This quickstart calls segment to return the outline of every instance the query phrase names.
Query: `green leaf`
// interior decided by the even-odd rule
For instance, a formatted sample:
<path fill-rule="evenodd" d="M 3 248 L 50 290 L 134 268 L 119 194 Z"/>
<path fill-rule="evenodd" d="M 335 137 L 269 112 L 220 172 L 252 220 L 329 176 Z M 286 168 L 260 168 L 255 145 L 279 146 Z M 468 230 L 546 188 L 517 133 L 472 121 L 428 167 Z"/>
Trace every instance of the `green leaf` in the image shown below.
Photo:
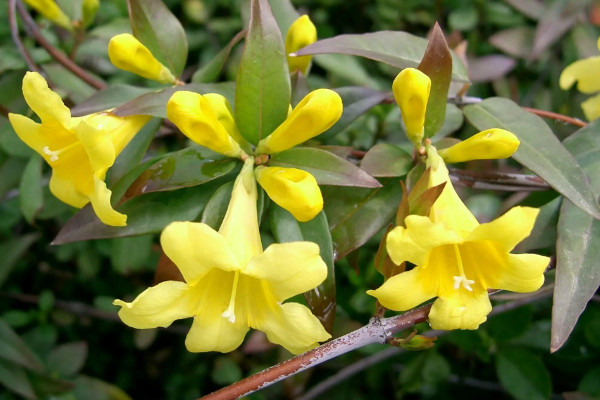
<path fill-rule="evenodd" d="M 166 105 L 168 101 L 175 92 L 182 90 L 200 93 L 200 94 L 215 93 L 221 94 L 231 102 L 233 97 L 234 86 L 232 82 L 222 82 L 224 83 L 204 84 L 195 83 L 169 88 L 161 91 L 145 94 L 130 101 L 125 103 L 113 110 L 114 114 L 119 116 L 138 115 L 149 115 L 162 118 L 166 118 Z"/>
<path fill-rule="evenodd" d="M 422 60 L 418 67 L 419 70 L 428 75 L 431 80 L 431 89 L 427 105 L 424 132 L 425 137 L 429 138 L 435 135 L 443 125 L 446 113 L 446 107 L 448 92 L 452 77 L 452 54 L 446 42 L 444 35 L 436 21 L 430 36 L 428 45 Z"/>
<path fill-rule="evenodd" d="M 76 375 L 81 369 L 83 367 L 88 354 L 88 348 L 87 343 L 83 341 L 67 343 L 54 348 L 48 356 L 47 361 L 48 369 L 53 372 L 55 372 L 64 377 L 68 377 Z"/>
<path fill-rule="evenodd" d="M 139 270 L 149 263 L 149 256 L 151 255 L 154 244 L 154 235 L 143 235 L 133 237 L 119 238 L 112 241 L 112 250 L 110 254 L 110 259 L 113 269 L 123 275 Z"/>
<path fill-rule="evenodd" d="M 3 319 L 0 319 L 0 361 L 2 360 L 16 364 L 30 370 L 39 371 L 43 371 L 43 365 L 25 343 L 21 339 Z"/>
<path fill-rule="evenodd" d="M 273 15 L 277 22 L 283 37 L 287 35 L 289 28 L 296 19 L 300 17 L 300 14 L 296 10 L 290 0 L 269 0 Z"/>
<path fill-rule="evenodd" d="M 361 168 L 373 177 L 398 177 L 406 175 L 412 167 L 412 156 L 407 152 L 396 145 L 384 143 L 378 143 L 369 150 L 363 158 L 361 162 Z"/>
<path fill-rule="evenodd" d="M 159 232 L 172 221 L 194 221 L 202 211 L 211 194 L 222 183 L 219 179 L 203 185 L 171 191 L 150 193 L 135 197 L 125 202 L 118 208 L 120 212 L 124 213 L 128 216 L 127 227 L 115 227 L 102 224 L 95 215 L 90 205 L 85 206 L 72 218 L 68 221 L 51 244 L 62 244 L 79 241 L 93 239 L 132 236 Z"/>
<path fill-rule="evenodd" d="M 123 390 L 116 386 L 96 378 L 80 375 L 75 381 L 75 387 L 73 392 L 76 399 L 95 400 L 133 400 Z"/>
<path fill-rule="evenodd" d="M 539 117 L 525 111 L 512 101 L 502 98 L 489 98 L 477 104 L 468 106 L 464 109 L 465 115 L 474 126 L 481 130 L 492 128 L 502 128 L 510 131 L 518 137 L 521 143 L 513 158 L 538 175 L 554 188 L 582 209 L 595 217 L 600 219 L 600 209 L 591 188 L 587 177 L 573 157 L 561 143 L 543 120 Z"/>
<path fill-rule="evenodd" d="M 518 253 L 527 252 L 536 249 L 541 249 L 554 246 L 557 239 L 557 226 L 560 207 L 562 203 L 562 197 L 559 196 L 548 203 L 539 208 L 540 211 L 536 219 L 535 224 L 529 236 L 517 245 L 516 250 Z"/>
<path fill-rule="evenodd" d="M 551 382 L 550 375 L 543 362 L 538 358 L 526 350 L 512 347 L 502 349 L 498 352 L 496 360 L 496 371 L 501 384 L 510 395 L 519 400 L 545 400 L 550 398 L 551 392 Z"/>
<path fill-rule="evenodd" d="M 4 360 L 0 359 L 0 384 L 2 385 L 11 391 L 27 399 L 36 399 L 37 397 L 24 369 Z"/>
<path fill-rule="evenodd" d="M 255 145 L 263 138 L 271 134 L 287 117 L 291 91 L 289 74 L 283 40 L 278 26 L 273 16 L 267 0 L 252 0 L 249 27 L 242 56 L 239 67 L 236 84 L 235 103 L 235 120 L 242 136 L 251 143 Z"/>
<path fill-rule="evenodd" d="M 218 230 L 225 216 L 230 200 L 234 182 L 230 182 L 226 183 L 217 189 L 208 201 L 202 215 L 201 222 L 206 224 L 216 230 Z"/>
<path fill-rule="evenodd" d="M 23 173 L 19 187 L 19 195 L 22 214 L 28 222 L 32 223 L 37 213 L 42 209 L 44 200 L 42 186 L 42 158 L 37 154 L 32 156 L 27 164 Z"/>
<path fill-rule="evenodd" d="M 211 375 L 211 379 L 216 383 L 220 385 L 228 385 L 236 382 L 242 379 L 243 375 L 238 363 L 228 356 L 221 356 L 216 359 L 212 369 Z"/>
<path fill-rule="evenodd" d="M 420 64 L 428 44 L 428 40 L 405 32 L 393 31 L 379 31 L 365 34 L 346 34 L 318 41 L 297 51 L 297 55 L 322 54 L 334 53 L 360 56 L 382 62 L 399 68 L 416 67 Z M 469 82 L 467 72 L 463 63 L 456 54 L 452 53 L 453 66 L 452 79 L 461 82 Z"/>
<path fill-rule="evenodd" d="M 241 31 L 231 39 L 229 43 L 215 56 L 214 56 L 210 62 L 195 72 L 191 78 L 191 82 L 196 83 L 206 83 L 215 81 L 218 77 L 233 48 L 239 41 L 245 37 L 247 31 Z"/>
<path fill-rule="evenodd" d="M 184 69 L 187 57 L 188 49 L 185 32 L 182 26 L 178 20 L 169 10 L 161 0 L 127 0 L 132 31 L 135 37 L 142 42 L 161 63 L 171 70 L 176 77 L 180 76 Z"/>
<path fill-rule="evenodd" d="M 90 97 L 71 108 L 71 114 L 74 116 L 81 116 L 107 110 L 112 109 L 147 93 L 155 91 L 155 89 L 122 84 L 113 84 L 95 93 Z"/>
<path fill-rule="evenodd" d="M 350 186 L 365 187 L 372 188 L 381 186 L 378 181 L 356 166 L 348 161 L 332 153 L 321 149 L 304 147 L 298 147 L 273 155 L 268 164 L 270 166 L 276 166 L 302 169 L 312 174 L 320 185 Z"/>
<path fill-rule="evenodd" d="M 327 278 L 318 287 L 304 294 L 308 304 L 315 316 L 321 321 L 328 332 L 332 332 L 336 306 L 336 295 L 333 243 L 326 216 L 323 211 L 310 221 L 304 222 L 299 222 L 287 211 L 275 204 L 271 204 L 271 223 L 273 233 L 277 241 L 281 243 L 297 241 L 310 241 L 318 244 L 320 248 L 320 255 L 326 264 L 328 269 Z"/>
<path fill-rule="evenodd" d="M 342 97 L 343 107 L 343 112 L 341 118 L 330 128 L 318 136 L 318 139 L 323 140 L 334 136 L 340 133 L 347 128 L 359 117 L 375 106 L 381 103 L 382 101 L 390 96 L 390 92 L 383 92 L 364 87 L 343 87 L 334 89 Z"/>
<path fill-rule="evenodd" d="M 397 181 L 391 180 L 382 187 L 374 189 L 334 187 L 323 187 L 324 209 L 328 219 L 334 243 L 334 253 L 336 261 L 341 259 L 351 251 L 361 246 L 392 221 L 402 197 L 402 190 Z"/>

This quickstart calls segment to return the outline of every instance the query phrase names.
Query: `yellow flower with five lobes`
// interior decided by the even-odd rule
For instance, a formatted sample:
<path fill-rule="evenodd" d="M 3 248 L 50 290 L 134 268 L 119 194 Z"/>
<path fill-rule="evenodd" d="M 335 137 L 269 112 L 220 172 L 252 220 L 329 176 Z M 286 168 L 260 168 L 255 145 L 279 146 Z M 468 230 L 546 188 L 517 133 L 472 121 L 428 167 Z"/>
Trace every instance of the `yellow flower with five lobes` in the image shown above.
<path fill-rule="evenodd" d="M 290 27 L 288 30 L 285 41 L 285 48 L 287 56 L 288 65 L 290 73 L 300 70 L 305 76 L 306 74 L 311 62 L 312 56 L 290 56 L 291 53 L 294 53 L 300 49 L 314 43 L 317 39 L 317 33 L 316 28 L 308 16 L 309 15 L 303 15 L 297 19 Z"/>
<path fill-rule="evenodd" d="M 299 222 L 305 222 L 314 218 L 323 209 L 323 198 L 319 187 L 314 176 L 307 172 L 296 168 L 270 167 L 259 166 L 255 170 L 256 179 L 267 194 L 274 202 L 291 213 Z"/>
<path fill-rule="evenodd" d="M 327 89 L 317 89 L 306 95 L 293 109 L 284 122 L 277 127 L 270 135 L 260 141 L 256 149 L 256 154 L 271 154 L 280 152 L 289 149 L 310 139 L 324 132 L 336 123 L 342 115 L 343 109 L 342 99 L 335 91 Z"/>
<path fill-rule="evenodd" d="M 560 87 L 564 90 L 569 89 L 576 81 L 578 90 L 583 93 L 588 94 L 600 92 L 600 56 L 596 56 L 576 61 L 565 68 L 561 74 L 559 80 Z M 590 121 L 600 117 L 600 93 L 580 103 L 587 119 Z M 597 45 L 600 50 L 600 37 L 597 42 Z"/>
<path fill-rule="evenodd" d="M 427 75 L 415 68 L 404 68 L 397 76 L 394 80 L 392 87 L 394 96 L 397 103 L 400 108 L 405 126 L 407 136 L 416 147 L 420 147 L 424 134 L 424 127 L 427 105 L 429 97 L 431 85 L 431 80 Z"/>
<path fill-rule="evenodd" d="M 25 0 L 26 3 L 33 8 L 43 16 L 47 19 L 60 26 L 68 30 L 72 30 L 73 28 L 72 23 L 70 19 L 60 8 L 57 4 L 55 0 Z"/>
<path fill-rule="evenodd" d="M 239 346 L 250 328 L 263 331 L 270 342 L 281 345 L 293 354 L 299 354 L 317 346 L 330 337 L 319 321 L 306 306 L 285 300 L 314 288 L 326 278 L 327 268 L 319 253 L 319 246 L 311 242 L 294 242 L 273 244 L 263 251 L 257 216 L 257 192 L 252 157 L 248 157 L 234 184 L 231 199 L 219 232 L 202 223 L 186 222 L 173 222 L 165 228 L 161 236 L 161 244 L 165 253 L 179 268 L 186 282 L 166 281 L 147 289 L 130 303 L 115 299 L 114 304 L 120 306 L 119 316 L 124 323 L 136 329 L 144 329 L 169 326 L 174 320 L 192 317 L 194 321 L 185 340 L 186 348 L 192 352 L 230 352 Z"/>
<path fill-rule="evenodd" d="M 128 71 L 141 76 L 145 78 L 167 84 L 174 84 L 177 80 L 170 70 L 156 59 L 147 47 L 131 34 L 120 34 L 111 38 L 108 47 L 108 55 L 110 60 L 117 68 Z"/>
<path fill-rule="evenodd" d="M 52 168 L 52 175 L 49 186 L 52 194 L 65 203 L 78 208 L 90 203 L 99 219 L 107 225 L 120 226 L 126 225 L 126 216 L 113 209 L 110 202 L 111 194 L 104 181 L 108 168 L 112 166 L 117 156 L 150 118 L 146 116 L 138 116 L 118 117 L 109 112 L 102 112 L 80 117 L 73 117 L 58 95 L 48 88 L 47 83 L 41 75 L 35 72 L 28 72 L 23 79 L 23 94 L 28 105 L 42 119 L 40 124 L 22 115 L 9 113 L 9 120 L 20 139 L 42 156 Z"/>
<path fill-rule="evenodd" d="M 469 138 L 446 149 L 438 150 L 438 154 L 443 158 L 445 162 L 452 163 L 483 159 L 498 159 L 510 157 L 518 148 L 520 142 L 514 134 L 506 130 L 493 128 L 478 133 Z"/>

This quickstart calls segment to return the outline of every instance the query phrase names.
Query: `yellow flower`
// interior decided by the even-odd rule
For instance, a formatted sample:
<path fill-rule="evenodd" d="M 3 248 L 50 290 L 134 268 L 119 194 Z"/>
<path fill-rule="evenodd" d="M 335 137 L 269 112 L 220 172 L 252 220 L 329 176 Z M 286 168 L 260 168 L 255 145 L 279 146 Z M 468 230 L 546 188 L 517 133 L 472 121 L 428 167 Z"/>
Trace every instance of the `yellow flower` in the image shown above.
<path fill-rule="evenodd" d="M 84 26 L 88 26 L 92 24 L 96 15 L 97 11 L 99 7 L 99 0 L 83 0 L 82 7 L 82 21 Z"/>
<path fill-rule="evenodd" d="M 239 147 L 249 148 L 249 144 L 241 136 L 236 126 L 227 100 L 222 96 L 215 94 L 200 95 L 192 92 L 179 91 L 174 93 L 167 105 L 167 116 L 188 138 L 197 143 L 229 157 L 244 158 L 246 153 Z M 318 89 L 309 93 L 289 114 L 285 121 L 271 134 L 260 141 L 255 151 L 256 155 L 271 154 L 287 150 L 316 136 L 328 129 L 340 118 L 343 110 L 342 100 L 336 92 L 328 89 Z M 310 220 L 321 211 L 323 203 L 321 194 L 315 179 L 308 173 L 297 169 L 277 168 L 257 169 L 257 180 L 273 201 L 290 212 L 300 221 Z"/>
<path fill-rule="evenodd" d="M 294 168 L 270 167 L 258 166 L 255 171 L 256 178 L 258 182 L 264 189 L 269 197 L 277 204 L 281 207 L 289 211 L 298 221 L 305 222 L 310 220 L 316 216 L 323 208 L 323 200 L 321 192 L 315 178 L 309 172 Z"/>
<path fill-rule="evenodd" d="M 560 87 L 564 90 L 569 89 L 576 81 L 578 90 L 583 93 L 588 94 L 600 92 L 600 56 L 596 56 L 576 61 L 565 68 L 561 74 L 559 81 Z M 600 117 L 600 93 L 583 102 L 581 106 L 587 119 L 590 121 Z M 600 50 L 600 37 L 597 42 L 597 45 Z"/>
<path fill-rule="evenodd" d="M 72 118 L 69 110 L 58 95 L 49 89 L 47 83 L 40 74 L 28 71 L 23 80 L 23 94 L 29 106 L 41 118 L 41 124 L 21 115 L 9 114 L 10 121 L 20 139 L 42 156 L 53 169 L 50 184 L 50 191 L 60 200 L 79 209 L 90 202 L 95 212 L 102 222 L 108 225 L 119 226 L 126 225 L 126 216 L 114 210 L 110 204 L 111 191 L 107 189 L 104 181 L 107 170 L 114 162 L 117 156 L 148 120 L 147 116 L 118 117 L 107 111 L 76 118 Z"/>
<path fill-rule="evenodd" d="M 431 84 L 431 80 L 427 75 L 415 68 L 404 68 L 397 76 L 394 80 L 392 87 L 395 99 L 401 110 L 403 119 L 406 129 L 406 134 L 416 147 L 420 147 L 424 134 L 424 126 L 427 104 L 430 92 Z"/>
<path fill-rule="evenodd" d="M 501 129 L 489 129 L 478 133 L 463 141 L 445 149 L 439 150 L 438 152 L 445 162 L 453 163 L 479 159 L 498 159 L 510 157 L 517 149 L 520 143 L 517 137 L 511 132 Z"/>
<path fill-rule="evenodd" d="M 73 28 L 72 24 L 69 17 L 61 10 L 54 0 L 25 0 L 25 2 L 33 8 L 39 13 L 47 19 L 60 26 L 68 30 L 72 30 Z"/>
<path fill-rule="evenodd" d="M 140 41 L 130 34 L 120 34 L 111 38 L 108 47 L 108 55 L 110 60 L 117 68 L 131 72 L 141 76 L 145 78 L 168 84 L 172 84 L 177 81 L 170 70 L 155 58 L 147 47 L 143 45 Z"/>
<path fill-rule="evenodd" d="M 445 182 L 445 188 L 433 207 L 429 217 L 410 215 L 405 219 L 406 228 L 400 226 L 393 229 L 387 237 L 387 250 L 393 261 L 398 264 L 407 261 L 415 265 L 414 269 L 391 277 L 380 288 L 366 292 L 378 299 L 383 306 L 398 311 L 408 310 L 436 296 L 429 315 L 429 320 L 432 328 L 445 330 L 458 329 L 475 329 L 486 320 L 491 308 L 487 289 L 501 289 L 523 292 L 535 291 L 544 283 L 543 273 L 549 262 L 549 258 L 533 254 L 510 254 L 511 250 L 531 232 L 539 210 L 527 207 L 515 207 L 494 221 L 480 225 L 458 197 L 450 182 L 447 169 L 434 148 L 430 147 L 428 165 L 432 168 L 430 187 Z"/>
<path fill-rule="evenodd" d="M 285 45 L 286 54 L 288 54 L 287 59 L 290 73 L 300 70 L 305 76 L 306 74 L 311 62 L 312 56 L 290 56 L 289 54 L 294 53 L 300 49 L 314 43 L 317 39 L 317 33 L 316 28 L 308 16 L 309 15 L 303 15 L 297 19 L 289 28 L 286 36 Z"/>
<path fill-rule="evenodd" d="M 121 306 L 119 316 L 127 325 L 139 329 L 169 326 L 176 319 L 193 317 L 194 321 L 185 341 L 188 350 L 192 352 L 218 351 L 229 353 L 241 344 L 250 327 L 265 332 L 269 341 L 281 345 L 296 355 L 308 350 L 331 337 L 306 306 L 296 303 L 283 303 L 286 299 L 315 287 L 325 279 L 328 270 L 320 256 L 318 244 L 308 242 L 295 242 L 271 245 L 263 252 L 259 232 L 256 203 L 257 195 L 253 169 L 253 158 L 246 160 L 243 168 L 235 183 L 226 216 L 218 232 L 203 223 L 175 222 L 167 226 L 161 236 L 161 243 L 165 252 L 181 271 L 186 282 L 166 281 L 146 290 L 130 303 L 115 299 L 114 304 Z"/>

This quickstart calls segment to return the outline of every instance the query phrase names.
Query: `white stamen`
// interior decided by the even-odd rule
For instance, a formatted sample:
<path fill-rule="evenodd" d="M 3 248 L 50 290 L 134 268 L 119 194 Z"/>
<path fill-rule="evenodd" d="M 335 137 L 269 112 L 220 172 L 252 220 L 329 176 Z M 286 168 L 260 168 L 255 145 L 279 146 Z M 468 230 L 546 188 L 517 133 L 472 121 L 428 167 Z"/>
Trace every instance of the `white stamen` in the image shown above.
<path fill-rule="evenodd" d="M 468 279 L 464 276 L 453 276 L 454 282 L 453 288 L 457 290 L 458 289 L 462 286 L 467 290 L 469 291 L 473 291 L 473 288 L 471 287 L 475 282 L 474 280 L 470 280 Z"/>
<path fill-rule="evenodd" d="M 229 303 L 228 307 L 222 314 L 222 316 L 232 323 L 235 323 L 236 320 L 234 308 L 235 308 L 235 302 L 238 285 L 239 277 L 239 271 L 235 271 L 234 278 L 232 288 L 232 292 Z"/>
<path fill-rule="evenodd" d="M 222 316 L 232 323 L 235 323 L 236 319 L 235 314 L 233 310 L 233 307 L 229 307 L 227 310 L 222 313 Z"/>
<path fill-rule="evenodd" d="M 45 146 L 42 150 L 44 153 L 50 156 L 50 161 L 53 162 L 58 160 L 59 159 L 58 155 L 60 152 L 58 151 L 54 151 L 50 150 L 49 146 Z"/>

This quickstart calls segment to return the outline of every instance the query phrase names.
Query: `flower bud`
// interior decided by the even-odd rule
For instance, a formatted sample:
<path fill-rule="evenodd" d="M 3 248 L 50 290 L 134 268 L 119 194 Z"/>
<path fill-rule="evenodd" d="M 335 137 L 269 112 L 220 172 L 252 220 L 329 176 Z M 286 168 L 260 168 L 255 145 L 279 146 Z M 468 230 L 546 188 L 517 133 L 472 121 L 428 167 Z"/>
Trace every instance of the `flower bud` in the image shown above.
<path fill-rule="evenodd" d="M 408 138 L 413 142 L 415 146 L 419 147 L 424 134 L 424 127 L 426 111 L 431 85 L 431 80 L 427 75 L 417 69 L 411 68 L 406 68 L 398 74 L 393 83 L 393 92 L 395 99 L 401 110 Z"/>
<path fill-rule="evenodd" d="M 452 163 L 483 159 L 498 159 L 510 157 L 517 149 L 520 143 L 517 137 L 511 132 L 501 129 L 489 129 L 476 134 L 469 138 L 446 149 L 438 150 L 438 154 L 443 158 L 445 162 Z"/>
<path fill-rule="evenodd" d="M 317 33 L 316 28 L 308 16 L 309 15 L 303 15 L 297 19 L 290 27 L 287 33 L 285 43 L 285 47 L 289 69 L 290 73 L 300 70 L 305 76 L 308 70 L 312 57 L 313 56 L 290 56 L 289 54 L 294 52 L 313 43 L 317 40 Z"/>
<path fill-rule="evenodd" d="M 131 34 L 120 34 L 111 38 L 108 47 L 108 55 L 110 60 L 117 68 L 134 73 L 148 79 L 154 80 L 162 83 L 173 84 L 176 80 L 171 71 L 157 60 L 152 54 L 149 49 Z"/>
<path fill-rule="evenodd" d="M 230 135 L 213 110 L 210 103 L 201 95 L 195 92 L 181 91 L 177 91 L 172 95 L 167 104 L 167 117 L 172 122 L 181 130 L 183 134 L 196 143 L 201 145 L 221 154 L 231 157 L 239 157 L 242 153 L 239 145 Z"/>
<path fill-rule="evenodd" d="M 82 21 L 84 26 L 86 27 L 92 24 L 93 22 L 99 6 L 99 0 L 83 0 L 82 7 Z"/>
<path fill-rule="evenodd" d="M 54 23 L 68 30 L 72 30 L 73 28 L 72 24 L 69 17 L 62 11 L 54 0 L 25 0 L 25 2 L 43 16 Z"/>
<path fill-rule="evenodd" d="M 320 189 L 314 177 L 309 173 L 300 169 L 277 167 L 268 167 L 260 166 L 255 169 L 255 174 L 258 182 L 274 202 L 291 213 L 298 221 L 303 222 L 309 221 L 313 218 L 322 210 L 323 204 L 323 200 Z"/>
<path fill-rule="evenodd" d="M 257 154 L 271 154 L 287 150 L 320 134 L 335 124 L 341 116 L 343 111 L 343 106 L 341 98 L 336 92 L 328 89 L 318 89 L 311 92 L 303 98 L 301 102 L 295 107 L 285 120 L 272 134 L 260 141 L 257 147 Z"/>

